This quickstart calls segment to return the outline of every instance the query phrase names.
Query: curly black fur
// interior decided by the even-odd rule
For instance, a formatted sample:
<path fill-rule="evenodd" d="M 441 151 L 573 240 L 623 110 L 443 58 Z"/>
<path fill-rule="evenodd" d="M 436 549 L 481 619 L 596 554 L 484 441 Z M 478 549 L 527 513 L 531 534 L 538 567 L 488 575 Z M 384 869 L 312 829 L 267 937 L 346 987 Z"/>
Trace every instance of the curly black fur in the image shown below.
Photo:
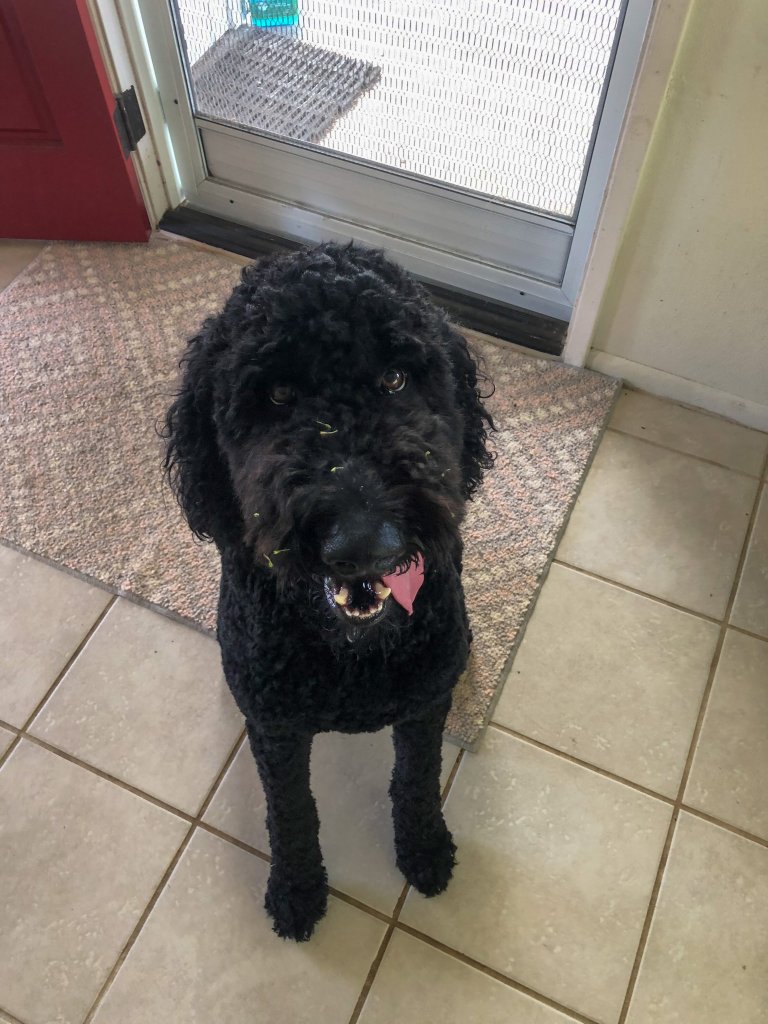
<path fill-rule="evenodd" d="M 273 865 L 265 904 L 279 935 L 306 940 L 326 908 L 327 883 L 318 840 L 318 818 L 308 781 L 312 737 L 319 731 L 371 731 L 394 724 L 395 764 L 391 785 L 397 861 L 407 880 L 427 896 L 443 891 L 450 878 L 455 849 L 440 808 L 439 780 L 441 736 L 453 686 L 466 664 L 470 640 L 461 582 L 461 524 L 466 506 L 493 460 L 486 445 L 493 423 L 478 394 L 478 369 L 463 337 L 404 271 L 375 250 L 329 244 L 295 254 L 270 257 L 247 268 L 220 315 L 208 319 L 187 349 L 181 390 L 168 413 L 166 470 L 192 530 L 199 538 L 216 541 L 223 561 L 217 630 L 226 679 L 244 716 L 267 799 Z M 425 578 L 411 617 L 390 597 L 372 623 L 355 621 L 328 598 L 329 539 L 358 530 L 389 539 L 388 554 L 404 567 L 420 552 L 425 559 Z M 406 374 L 407 386 L 392 394 L 382 386 L 382 375 L 394 369 Z M 342 578 L 351 585 L 373 576 L 347 560 Z"/>

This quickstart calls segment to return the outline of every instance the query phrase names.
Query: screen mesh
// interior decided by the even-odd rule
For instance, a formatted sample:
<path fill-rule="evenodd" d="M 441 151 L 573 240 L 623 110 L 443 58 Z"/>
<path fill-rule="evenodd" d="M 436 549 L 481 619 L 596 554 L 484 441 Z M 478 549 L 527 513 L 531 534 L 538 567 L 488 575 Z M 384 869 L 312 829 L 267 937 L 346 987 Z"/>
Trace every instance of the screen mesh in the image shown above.
<path fill-rule="evenodd" d="M 621 11 L 621 0 L 353 0 L 262 0 L 251 4 L 238 0 L 176 0 L 189 64 L 194 65 L 227 30 L 245 25 L 269 23 L 270 10 L 282 24 L 269 29 L 302 42 L 370 64 L 381 70 L 377 82 L 334 122 L 317 144 L 352 156 L 567 217 L 573 217 L 589 145 Z M 196 113 L 211 115 L 202 105 Z"/>

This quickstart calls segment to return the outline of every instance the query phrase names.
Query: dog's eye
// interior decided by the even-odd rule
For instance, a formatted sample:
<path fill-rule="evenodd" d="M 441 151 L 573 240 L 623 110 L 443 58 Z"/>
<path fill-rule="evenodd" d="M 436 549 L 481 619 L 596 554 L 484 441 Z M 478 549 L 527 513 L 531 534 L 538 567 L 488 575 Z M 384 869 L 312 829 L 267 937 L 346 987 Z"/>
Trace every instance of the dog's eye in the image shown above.
<path fill-rule="evenodd" d="M 295 396 L 295 392 L 293 388 L 284 384 L 275 384 L 270 389 L 269 396 L 272 403 L 278 405 L 284 405 L 294 400 Z"/>
<path fill-rule="evenodd" d="M 380 384 L 382 389 L 390 393 L 395 393 L 403 390 L 407 383 L 407 376 L 405 372 L 397 369 L 389 369 L 384 373 L 380 379 Z"/>

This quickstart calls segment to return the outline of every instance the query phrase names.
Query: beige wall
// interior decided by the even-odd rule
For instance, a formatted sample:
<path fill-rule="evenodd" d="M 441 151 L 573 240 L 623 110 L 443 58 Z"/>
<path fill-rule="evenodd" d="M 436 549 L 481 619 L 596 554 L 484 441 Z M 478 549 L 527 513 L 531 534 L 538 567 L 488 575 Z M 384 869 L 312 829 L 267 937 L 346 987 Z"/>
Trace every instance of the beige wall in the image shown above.
<path fill-rule="evenodd" d="M 593 336 L 589 364 L 620 375 L 632 383 L 768 429 L 768 0 L 694 0 L 615 264 L 610 275 Z"/>

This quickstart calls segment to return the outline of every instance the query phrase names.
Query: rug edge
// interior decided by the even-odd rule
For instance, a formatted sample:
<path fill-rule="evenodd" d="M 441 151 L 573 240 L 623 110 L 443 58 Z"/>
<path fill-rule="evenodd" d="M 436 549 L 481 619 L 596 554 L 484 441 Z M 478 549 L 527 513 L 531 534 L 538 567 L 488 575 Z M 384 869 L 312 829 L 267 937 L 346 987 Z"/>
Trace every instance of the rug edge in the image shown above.
<path fill-rule="evenodd" d="M 580 495 L 604 437 L 609 427 L 610 420 L 621 395 L 624 384 L 623 378 L 616 378 L 590 369 L 592 375 L 614 382 L 614 392 L 596 436 L 594 445 L 567 507 L 563 522 L 557 533 L 513 643 L 509 650 L 499 675 L 501 682 L 495 687 L 492 698 L 482 720 L 469 739 L 461 736 L 459 732 L 454 733 L 447 730 L 444 735 L 445 740 L 471 753 L 476 753 L 491 722 L 492 716 L 498 703 L 542 590 L 555 558 L 555 554 L 566 530 L 576 503 Z"/>
<path fill-rule="evenodd" d="M 4 288 L 0 289 L 0 297 L 4 300 L 11 295 L 17 286 L 36 266 L 41 260 L 44 254 L 56 244 L 54 241 L 46 240 L 40 250 L 25 267 L 21 269 L 18 273 Z"/>
<path fill-rule="evenodd" d="M 0 534 L 0 546 L 16 552 L 83 582 L 114 597 L 126 600 L 140 607 L 156 612 L 165 618 L 192 629 L 198 633 L 216 640 L 216 631 L 205 627 L 198 621 L 132 592 L 105 582 L 80 570 L 75 569 L 65 563 L 38 553 Z"/>

